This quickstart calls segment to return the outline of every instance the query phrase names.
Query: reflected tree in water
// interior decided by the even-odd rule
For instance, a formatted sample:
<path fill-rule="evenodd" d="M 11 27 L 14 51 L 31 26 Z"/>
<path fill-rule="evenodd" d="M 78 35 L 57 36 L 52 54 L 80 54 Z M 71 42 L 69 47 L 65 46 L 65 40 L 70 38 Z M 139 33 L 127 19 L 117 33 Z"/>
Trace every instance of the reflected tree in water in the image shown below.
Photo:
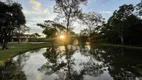
<path fill-rule="evenodd" d="M 46 70 L 46 68 L 49 68 L 49 71 L 46 72 L 46 74 L 51 74 L 57 71 L 61 68 L 66 65 L 66 63 L 62 61 L 60 62 L 57 60 L 63 56 L 61 55 L 57 52 L 56 53 L 56 49 L 53 47 L 49 47 L 51 48 L 47 48 L 46 52 L 43 54 L 45 58 L 46 57 L 48 61 L 45 65 L 42 66 L 40 70 Z"/>
<path fill-rule="evenodd" d="M 82 62 L 82 61 L 78 64 L 74 61 L 77 59 L 73 58 L 75 52 L 80 53 L 80 50 L 82 50 L 84 51 L 81 51 L 81 55 L 87 57 L 85 58 L 89 57 L 83 53 L 85 53 L 87 49 L 74 50 L 73 48 L 68 49 L 68 53 L 67 51 L 65 52 L 66 51 L 60 52 L 57 48 L 53 48 L 53 47 L 51 48 L 47 48 L 47 49 L 46 53 L 42 54 L 47 58 L 48 62 L 42 66 L 39 70 L 43 72 L 45 71 L 45 74 L 52 75 L 54 73 L 58 75 L 58 77 L 54 80 L 83 80 L 85 75 L 93 76 L 97 77 L 95 76 L 101 76 L 99 75 L 103 74 L 103 65 L 95 62 L 93 57 L 88 53 L 86 53 L 90 56 L 87 61 L 88 62 Z M 80 67 L 80 70 L 76 70 L 75 66 L 76 67 Z"/>
<path fill-rule="evenodd" d="M 57 73 L 61 72 L 58 70 L 63 69 L 63 71 L 67 71 L 67 68 L 63 68 L 66 67 L 68 63 L 67 60 L 62 60 L 66 58 L 67 58 L 67 56 L 65 56 L 65 53 L 61 51 L 57 50 L 57 48 L 53 47 L 49 48 L 48 47 L 46 51 L 43 55 L 47 58 L 48 62 L 41 67 L 42 68 L 38 70 L 43 71 L 47 70 L 46 71 L 45 75 L 46 74 L 50 74 L 50 75 L 57 72 Z M 68 55 L 68 59 L 69 57 Z"/>
<path fill-rule="evenodd" d="M 142 54 L 139 53 L 142 53 L 142 51 L 141 50 L 125 49 L 121 48 L 109 47 L 102 47 L 104 48 L 99 48 L 91 50 L 91 52 L 97 60 L 102 61 L 105 66 L 107 66 L 109 73 L 113 78 L 115 80 L 136 80 L 136 77 L 138 80 L 142 80 L 139 78 L 142 77 L 142 62 L 141 62 L 142 60 L 140 56 L 142 56 Z"/>
<path fill-rule="evenodd" d="M 18 67 L 15 63 L 16 62 L 11 61 L 7 61 L 4 65 L 0 66 L 0 80 L 27 80 L 27 79 L 24 73 L 21 68 Z"/>
<path fill-rule="evenodd" d="M 22 54 L 20 55 L 19 55 L 14 58 L 12 59 L 14 60 L 9 60 L 4 63 L 4 64 L 0 66 L 0 80 L 27 80 L 27 76 L 25 74 L 22 70 L 25 64 L 25 60 L 26 62 L 29 58 L 29 54 Z"/>

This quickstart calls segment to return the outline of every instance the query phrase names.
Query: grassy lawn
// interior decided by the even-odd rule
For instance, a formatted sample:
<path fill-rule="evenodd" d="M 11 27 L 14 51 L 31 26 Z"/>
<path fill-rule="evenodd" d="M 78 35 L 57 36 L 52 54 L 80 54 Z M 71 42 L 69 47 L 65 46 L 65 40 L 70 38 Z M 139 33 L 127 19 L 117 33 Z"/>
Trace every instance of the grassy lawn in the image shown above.
<path fill-rule="evenodd" d="M 21 44 L 15 43 L 9 43 L 8 46 L 9 49 L 5 50 L 0 50 L 0 61 L 4 61 L 17 55 L 24 52 L 31 50 L 40 48 L 45 47 L 46 47 L 50 44 L 46 43 L 33 44 L 31 43 L 19 43 Z"/>

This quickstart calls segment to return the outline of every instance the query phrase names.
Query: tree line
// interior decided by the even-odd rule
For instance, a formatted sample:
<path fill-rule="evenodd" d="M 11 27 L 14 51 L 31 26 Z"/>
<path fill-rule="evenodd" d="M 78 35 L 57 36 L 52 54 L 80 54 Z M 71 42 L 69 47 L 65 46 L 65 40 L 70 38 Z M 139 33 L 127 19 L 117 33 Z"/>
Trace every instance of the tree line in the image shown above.
<path fill-rule="evenodd" d="M 109 18 L 107 22 L 104 22 L 103 18 L 94 17 L 89 17 L 90 15 L 94 16 L 97 14 L 88 14 L 89 16 L 82 21 L 84 22 L 88 21 L 87 23 L 88 29 L 86 29 L 82 30 L 80 34 L 83 35 L 89 35 L 90 40 L 93 42 L 103 41 L 104 42 L 115 44 L 129 45 L 136 46 L 142 46 L 142 36 L 141 38 L 142 32 L 142 5 L 142 1 L 136 5 L 129 4 L 125 4 L 119 7 L 119 9 L 114 11 L 113 15 Z M 102 25 L 97 25 L 100 24 Z M 98 15 L 99 17 L 99 14 Z M 102 22 L 99 22 L 100 21 Z M 96 23 L 93 23 L 94 22 Z"/>
<path fill-rule="evenodd" d="M 128 4 L 130 5 L 125 4 L 119 7 L 119 9 L 114 11 L 113 15 L 109 18 L 107 22 L 106 23 L 101 15 L 101 14 L 94 12 L 83 12 L 80 6 L 81 4 L 86 5 L 88 0 L 69 0 L 71 1 L 65 0 L 53 0 L 55 1 L 55 5 L 53 6 L 54 12 L 58 14 L 56 18 L 53 21 L 47 20 L 42 24 L 38 23 L 37 25 L 43 28 L 44 29 L 43 32 L 48 38 L 57 36 L 57 35 L 65 33 L 68 38 L 72 32 L 74 34 L 73 30 L 73 26 L 74 22 L 80 21 L 81 23 L 82 24 L 88 27 L 88 29 L 86 29 L 82 30 L 80 34 L 84 36 L 85 35 L 89 36 L 89 40 L 92 42 L 99 41 L 104 41 L 108 43 L 116 44 L 129 45 L 133 45 L 142 46 L 142 37 L 141 39 L 142 31 L 142 27 L 141 29 L 142 21 L 141 17 L 142 15 L 142 1 L 136 5 Z M 19 33 L 17 34 L 19 37 L 22 32 L 21 30 L 27 26 L 23 26 L 21 25 L 25 25 L 26 22 L 25 17 L 22 11 L 22 7 L 20 3 L 14 2 L 13 2 L 10 0 L 6 3 L 4 2 L 0 2 L 0 42 L 2 46 L 2 49 L 6 49 L 8 47 L 6 46 L 12 35 L 14 33 Z M 88 38 L 83 38 L 86 39 Z"/>
<path fill-rule="evenodd" d="M 135 6 L 131 4 L 127 5 L 125 4 L 119 7 L 119 10 L 114 11 L 113 15 L 109 18 L 107 23 L 102 26 L 101 33 L 100 33 L 107 42 L 115 44 L 129 45 L 133 45 L 142 46 L 142 36 L 141 38 L 142 32 L 142 17 L 141 19 L 142 12 L 141 14 L 142 8 L 142 2 L 141 2 Z"/>
<path fill-rule="evenodd" d="M 84 36 L 88 36 L 89 37 L 89 41 L 94 42 L 105 42 L 114 44 L 131 45 L 141 46 L 142 44 L 142 37 L 141 39 L 142 31 L 141 27 L 142 23 L 142 18 L 141 20 L 142 12 L 142 1 L 136 5 L 128 4 L 130 5 L 125 4 L 119 7 L 119 9 L 114 11 L 113 15 L 109 18 L 107 22 L 105 22 L 103 16 L 100 14 L 94 11 L 90 12 L 83 12 L 80 6 L 82 4 L 87 4 L 87 0 L 72 0 L 68 2 L 67 0 L 55 0 L 54 11 L 54 12 L 58 14 L 54 21 L 45 21 L 45 23 L 43 24 L 37 25 L 40 26 L 45 29 L 44 30 L 43 33 L 48 37 L 54 37 L 62 33 L 65 33 L 67 37 L 71 31 L 72 33 L 74 21 L 75 22 L 79 20 L 84 26 L 88 27 L 87 29 L 81 30 L 80 37 L 79 39 L 87 39 L 86 37 L 84 38 Z M 54 25 L 55 23 L 59 25 Z M 52 24 L 52 26 L 50 25 L 48 24 Z M 62 26 L 62 28 L 59 27 Z M 83 40 L 85 41 L 87 40 Z"/>

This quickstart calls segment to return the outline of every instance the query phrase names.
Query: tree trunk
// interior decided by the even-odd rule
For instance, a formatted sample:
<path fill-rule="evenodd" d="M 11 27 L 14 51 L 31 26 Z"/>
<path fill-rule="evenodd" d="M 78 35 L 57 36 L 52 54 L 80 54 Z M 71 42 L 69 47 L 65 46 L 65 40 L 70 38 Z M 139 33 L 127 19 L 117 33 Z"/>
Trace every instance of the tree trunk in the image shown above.
<path fill-rule="evenodd" d="M 123 36 L 120 36 L 122 46 L 124 44 L 124 40 Z"/>
<path fill-rule="evenodd" d="M 11 35 L 11 42 L 14 42 L 13 37 L 13 30 L 11 33 L 12 37 Z"/>
<path fill-rule="evenodd" d="M 70 63 L 70 59 L 68 58 L 70 58 L 68 54 L 67 61 L 68 73 L 68 78 L 71 80 L 72 80 L 71 71 L 70 65 L 71 67 Z"/>
<path fill-rule="evenodd" d="M 3 40 L 2 38 L 1 40 L 2 36 L 0 36 L 1 37 L 0 40 L 0 44 L 2 47 Z"/>
<path fill-rule="evenodd" d="M 7 38 L 8 40 L 7 36 L 5 36 L 2 43 L 2 49 L 8 49 L 7 46 L 8 42 Z"/>
<path fill-rule="evenodd" d="M 52 41 L 52 49 L 54 46 L 54 41 Z"/>
<path fill-rule="evenodd" d="M 124 29 L 123 28 L 124 26 L 122 24 L 122 29 L 120 33 L 121 44 L 124 45 Z"/>
<path fill-rule="evenodd" d="M 67 20 L 67 34 L 69 30 L 69 23 L 70 25 L 69 21 L 69 17 Z"/>
<path fill-rule="evenodd" d="M 70 14 L 67 19 L 67 24 L 66 25 L 67 27 L 66 38 L 65 44 L 69 43 L 68 42 L 70 33 L 69 30 L 70 18 Z"/>
<path fill-rule="evenodd" d="M 19 29 L 18 38 L 18 43 L 20 43 L 21 42 L 20 37 L 20 31 Z"/>
<path fill-rule="evenodd" d="M 89 29 L 90 33 L 89 31 L 89 37 L 91 37 L 91 31 L 92 33 L 90 26 Z"/>
<path fill-rule="evenodd" d="M 9 42 L 4 42 L 2 45 L 2 49 L 9 49 L 7 47 L 7 43 Z"/>

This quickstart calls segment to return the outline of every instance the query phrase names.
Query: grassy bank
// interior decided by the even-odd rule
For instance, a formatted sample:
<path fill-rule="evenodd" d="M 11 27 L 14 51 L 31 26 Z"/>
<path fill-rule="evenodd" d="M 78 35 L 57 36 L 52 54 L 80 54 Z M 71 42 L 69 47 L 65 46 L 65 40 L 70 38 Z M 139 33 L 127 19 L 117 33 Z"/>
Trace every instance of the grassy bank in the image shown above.
<path fill-rule="evenodd" d="M 18 54 L 31 50 L 40 48 L 45 47 L 47 47 L 48 43 L 32 44 L 33 43 L 20 43 L 22 44 L 14 43 L 9 43 L 8 46 L 9 49 L 5 50 L 0 50 L 0 61 L 4 61 L 17 55 Z"/>
<path fill-rule="evenodd" d="M 97 45 L 105 46 L 118 47 L 126 48 L 135 49 L 142 49 L 142 47 L 132 46 L 123 45 L 115 44 L 108 44 L 104 43 L 106 44 L 99 44 Z"/>

